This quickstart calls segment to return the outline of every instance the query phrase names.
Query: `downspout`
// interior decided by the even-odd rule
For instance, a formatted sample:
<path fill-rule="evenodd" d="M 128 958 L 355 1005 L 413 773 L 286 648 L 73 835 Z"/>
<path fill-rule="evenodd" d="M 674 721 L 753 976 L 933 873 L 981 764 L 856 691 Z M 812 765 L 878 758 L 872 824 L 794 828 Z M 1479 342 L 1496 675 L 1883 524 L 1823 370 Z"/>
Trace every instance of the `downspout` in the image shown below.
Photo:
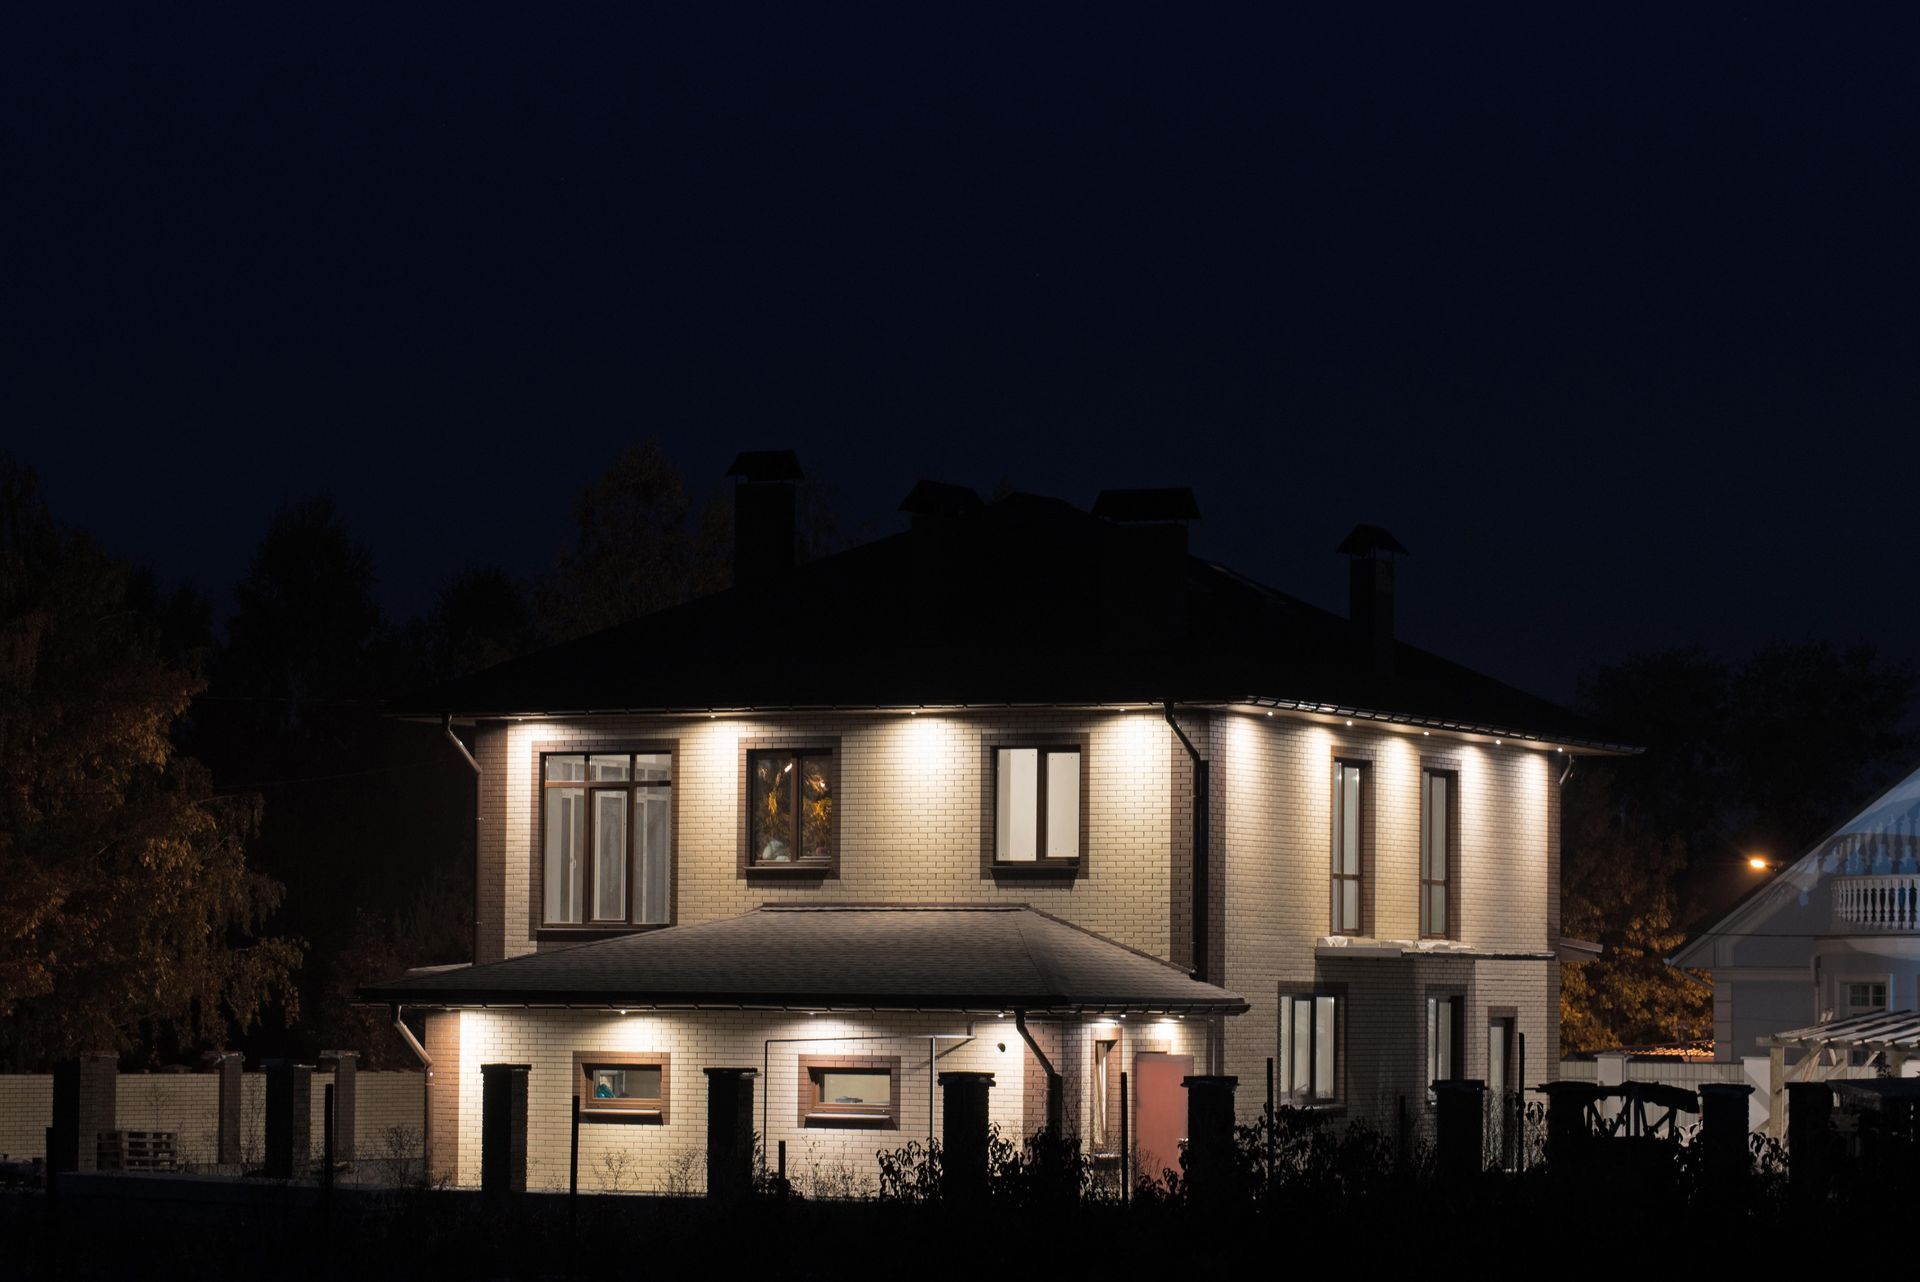
<path fill-rule="evenodd" d="M 1198 982 L 1209 983 L 1209 871 L 1208 867 L 1210 800 L 1209 761 L 1203 758 L 1175 718 L 1171 702 L 1163 702 L 1164 717 L 1187 752 L 1193 767 L 1192 864 L 1192 976 Z"/>
<path fill-rule="evenodd" d="M 433 1113 L 430 1097 L 434 1066 L 433 1058 L 404 1022 L 400 1005 L 396 1003 L 391 1006 L 393 1027 L 423 1067 L 422 1125 L 421 1130 L 423 1171 L 430 1175 L 432 1144 L 432 1121 Z"/>
<path fill-rule="evenodd" d="M 472 921 L 471 958 L 477 963 L 480 959 L 480 879 L 478 875 L 478 856 L 479 826 L 483 822 L 478 794 L 478 780 L 482 773 L 481 767 L 474 755 L 453 731 L 451 725 L 451 717 L 449 713 L 443 717 L 442 729 L 445 736 L 459 752 L 476 777 L 475 822 L 476 858 Z"/>
<path fill-rule="evenodd" d="M 1045 1109 L 1047 1135 L 1053 1139 L 1059 1139 L 1063 1130 L 1064 1098 L 1062 1077 L 1032 1035 L 1027 1025 L 1024 1010 L 1016 1009 L 1014 1013 L 1015 1026 L 1026 1045 L 1041 1065 L 1045 1074 L 1046 1086 Z"/>

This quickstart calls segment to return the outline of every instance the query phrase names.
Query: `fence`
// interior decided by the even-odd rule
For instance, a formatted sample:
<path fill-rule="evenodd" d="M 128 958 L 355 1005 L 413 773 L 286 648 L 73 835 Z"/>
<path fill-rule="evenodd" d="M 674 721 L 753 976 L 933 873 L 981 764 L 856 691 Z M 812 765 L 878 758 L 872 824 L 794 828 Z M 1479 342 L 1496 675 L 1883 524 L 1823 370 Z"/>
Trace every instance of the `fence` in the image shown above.
<path fill-rule="evenodd" d="M 189 1169 L 210 1167 L 216 1163 L 218 1075 L 214 1073 L 144 1073 L 120 1075 L 117 1082 L 117 1127 L 124 1130 L 174 1131 L 179 1158 Z M 358 1072 L 355 1076 L 354 1143 L 361 1165 L 413 1162 L 422 1157 L 424 1129 L 424 1077 L 419 1072 Z M 19 1160 L 45 1156 L 45 1131 L 52 1121 L 53 1083 L 51 1074 L 0 1075 L 0 1158 Z M 253 1071 L 242 1075 L 241 1148 L 243 1165 L 258 1166 L 264 1153 L 266 1074 Z M 323 1148 L 323 1104 L 325 1088 L 335 1078 L 331 1072 L 315 1072 L 312 1076 L 310 1126 L 312 1152 L 318 1154 Z"/>

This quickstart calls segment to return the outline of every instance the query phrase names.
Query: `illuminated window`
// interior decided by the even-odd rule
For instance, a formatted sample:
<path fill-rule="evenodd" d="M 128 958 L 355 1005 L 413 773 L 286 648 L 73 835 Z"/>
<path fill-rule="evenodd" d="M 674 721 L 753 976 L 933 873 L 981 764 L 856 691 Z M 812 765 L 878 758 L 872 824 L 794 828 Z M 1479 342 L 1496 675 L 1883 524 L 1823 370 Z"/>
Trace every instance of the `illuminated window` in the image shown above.
<path fill-rule="evenodd" d="M 1341 999 L 1336 993 L 1307 993 L 1283 994 L 1280 999 L 1280 1027 L 1277 1088 L 1281 1102 L 1300 1107 L 1331 1104 L 1340 1101 L 1340 1035 Z"/>
<path fill-rule="evenodd" d="M 1463 1032 L 1463 999 L 1457 996 L 1433 996 L 1426 1000 L 1426 1036 L 1428 1099 L 1433 1100 L 1432 1082 L 1444 1080 L 1453 1080 L 1462 1074 L 1464 1053 Z"/>
<path fill-rule="evenodd" d="M 823 868 L 832 864 L 837 846 L 837 826 L 834 754 L 827 748 L 754 749 L 747 753 L 747 864 L 756 868 Z"/>
<path fill-rule="evenodd" d="M 666 1122 L 668 1109 L 669 1055 L 664 1052 L 577 1052 L 573 1055 L 576 1093 L 583 1119 L 597 1115 L 633 1120 Z"/>
<path fill-rule="evenodd" d="M 1338 761 L 1334 764 L 1332 798 L 1333 817 L 1331 925 L 1333 934 L 1363 934 L 1363 900 L 1365 768 L 1361 763 Z"/>
<path fill-rule="evenodd" d="M 995 834 L 994 856 L 996 863 L 1037 865 L 1077 861 L 1082 853 L 1083 752 L 1077 745 L 1032 747 L 999 747 L 994 750 L 995 774 L 994 814 Z"/>
<path fill-rule="evenodd" d="M 1453 857 L 1453 775 L 1438 771 L 1425 771 L 1422 776 L 1421 850 L 1421 934 L 1426 937 L 1446 937 L 1451 934 L 1450 923 L 1451 868 Z"/>
<path fill-rule="evenodd" d="M 884 1129 L 897 1129 L 900 1103 L 900 1061 L 898 1057 L 869 1056 L 804 1056 L 800 1056 L 800 1124 L 805 1125 Z"/>
<path fill-rule="evenodd" d="M 671 920 L 672 756 L 667 751 L 545 755 L 542 759 L 542 830 L 544 834 L 543 923 L 554 926 L 605 925 L 665 925 Z"/>

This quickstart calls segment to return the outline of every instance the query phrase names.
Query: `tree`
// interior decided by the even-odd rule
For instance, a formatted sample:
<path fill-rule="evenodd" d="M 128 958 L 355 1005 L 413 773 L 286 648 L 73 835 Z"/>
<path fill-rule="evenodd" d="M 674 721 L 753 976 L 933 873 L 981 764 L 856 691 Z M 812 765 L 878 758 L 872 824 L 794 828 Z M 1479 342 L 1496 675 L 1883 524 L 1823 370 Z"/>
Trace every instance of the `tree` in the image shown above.
<path fill-rule="evenodd" d="M 297 941 L 261 933 L 282 889 L 246 864 L 244 844 L 257 810 L 251 800 L 215 798 L 207 770 L 175 750 L 171 729 L 202 685 L 196 674 L 160 655 L 160 628 L 140 607 L 133 577 L 85 538 L 54 523 L 28 470 L 0 459 L 0 781 L 0 1060 L 17 1070 L 80 1052 L 126 1051 L 157 1024 L 176 1048 L 225 1042 L 229 1023 L 245 1029 L 272 999 L 291 1000 L 291 975 L 302 955 Z"/>

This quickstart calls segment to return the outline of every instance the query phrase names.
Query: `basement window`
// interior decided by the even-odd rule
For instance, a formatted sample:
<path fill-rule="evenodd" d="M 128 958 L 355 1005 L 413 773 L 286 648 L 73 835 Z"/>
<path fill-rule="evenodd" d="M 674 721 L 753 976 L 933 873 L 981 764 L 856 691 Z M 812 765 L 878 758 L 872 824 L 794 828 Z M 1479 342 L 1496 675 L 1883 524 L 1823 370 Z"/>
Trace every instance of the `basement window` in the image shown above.
<path fill-rule="evenodd" d="M 893 1130 L 898 1128 L 900 1089 L 900 1057 L 862 1056 L 840 1057 L 800 1056 L 800 1124 L 808 1126 L 843 1126 Z"/>

